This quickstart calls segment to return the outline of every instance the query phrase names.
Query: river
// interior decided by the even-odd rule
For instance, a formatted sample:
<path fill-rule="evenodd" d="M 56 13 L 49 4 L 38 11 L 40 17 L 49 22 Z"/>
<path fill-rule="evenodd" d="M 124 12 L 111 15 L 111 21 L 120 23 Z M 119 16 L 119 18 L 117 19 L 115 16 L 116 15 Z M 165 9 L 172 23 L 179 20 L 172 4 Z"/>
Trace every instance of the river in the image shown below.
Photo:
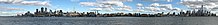
<path fill-rule="evenodd" d="M 0 25 L 218 25 L 218 17 L 0 17 Z"/>

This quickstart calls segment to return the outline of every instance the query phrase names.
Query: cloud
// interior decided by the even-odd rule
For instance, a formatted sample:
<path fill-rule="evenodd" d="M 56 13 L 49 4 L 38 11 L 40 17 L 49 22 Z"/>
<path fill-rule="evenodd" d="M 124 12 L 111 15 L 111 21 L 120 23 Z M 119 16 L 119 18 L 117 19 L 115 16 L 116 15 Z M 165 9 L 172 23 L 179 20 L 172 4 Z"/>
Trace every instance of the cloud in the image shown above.
<path fill-rule="evenodd" d="M 165 8 L 169 10 L 172 10 L 173 6 L 172 8 L 172 4 L 164 4 L 154 3 L 150 5 L 150 7 L 154 7 Z"/>
<path fill-rule="evenodd" d="M 16 12 L 17 11 L 24 11 L 26 9 L 18 8 L 14 8 L 2 6 L 0 6 L 0 16 L 15 16 L 15 15 L 20 13 Z M 12 11 L 14 12 L 11 12 Z"/>
<path fill-rule="evenodd" d="M 102 10 L 102 8 L 90 8 L 91 12 L 92 11 Z"/>
<path fill-rule="evenodd" d="M 94 2 L 80 2 L 80 5 L 85 6 L 97 6 L 98 4 Z"/>
<path fill-rule="evenodd" d="M 134 0 L 96 0 L 97 2 L 108 1 L 114 1 L 125 2 L 132 2 Z"/>
<path fill-rule="evenodd" d="M 113 10 L 113 8 L 89 8 L 89 10 L 94 11 L 98 11 L 96 10 L 103 11 L 112 12 Z"/>
<path fill-rule="evenodd" d="M 0 11 L 0 16 L 17 16 L 18 13 L 20 15 L 25 13 L 27 12 L 4 12 Z"/>
<path fill-rule="evenodd" d="M 25 10 L 21 8 L 14 8 L 4 7 L 0 7 L 0 11 L 16 11 Z"/>
<path fill-rule="evenodd" d="M 160 11 L 162 9 L 160 8 L 156 8 L 156 6 L 159 6 L 159 3 L 155 3 L 150 5 L 150 7 L 143 7 L 143 4 L 139 3 L 137 5 L 136 3 L 137 9 L 133 11 L 135 12 L 145 12 L 145 10 L 148 11 Z M 143 9 L 144 9 L 144 10 L 143 11 Z"/>
<path fill-rule="evenodd" d="M 218 9 L 218 7 L 214 7 L 216 8 L 211 9 L 211 11 L 217 11 Z"/>
<path fill-rule="evenodd" d="M 129 11 L 132 7 L 126 5 L 125 6 L 123 2 L 131 2 L 133 0 L 96 0 L 96 2 L 80 2 L 80 5 L 85 6 L 89 6 L 97 8 L 100 8 L 105 11 L 115 11 L 113 10 L 120 11 Z"/>
<path fill-rule="evenodd" d="M 117 8 L 117 11 L 131 11 L 131 9 L 123 8 Z"/>
<path fill-rule="evenodd" d="M 160 6 L 159 3 L 154 3 L 150 5 L 151 7 Z"/>
<path fill-rule="evenodd" d="M 112 9 L 109 10 L 114 10 L 113 8 L 116 8 L 115 10 L 119 11 L 130 11 L 132 7 L 126 5 L 125 6 L 123 2 L 120 1 L 124 1 L 126 0 L 123 0 L 119 1 L 108 1 L 100 2 L 100 4 L 104 4 L 101 6 L 105 6 L 102 8 L 112 8 Z"/>
<path fill-rule="evenodd" d="M 144 5 L 140 3 L 137 4 L 138 7 L 142 7 Z"/>
<path fill-rule="evenodd" d="M 144 0 L 142 1 L 149 2 L 164 2 L 162 1 L 167 2 L 172 2 L 172 0 Z"/>
<path fill-rule="evenodd" d="M 17 15 L 17 13 L 5 12 L 0 12 L 0 16 L 13 16 Z"/>
<path fill-rule="evenodd" d="M 137 9 L 138 10 L 133 10 L 133 12 L 145 12 L 145 10 Z"/>
<path fill-rule="evenodd" d="M 204 1 L 202 0 L 180 0 L 183 1 Z"/>
<path fill-rule="evenodd" d="M 165 0 L 168 2 L 172 2 L 174 0 Z"/>
<path fill-rule="evenodd" d="M 176 12 L 181 11 L 181 9 L 176 7 L 177 8 L 174 8 L 170 11 L 178 11 Z"/>
<path fill-rule="evenodd" d="M 0 12 L 0 16 L 10 16 L 15 15 L 15 14 L 7 12 Z"/>
<path fill-rule="evenodd" d="M 174 9 L 172 6 L 172 4 L 164 4 L 155 3 L 151 4 L 149 7 L 145 7 L 146 11 L 148 8 L 148 10 L 155 11 L 178 11 L 182 9 L 178 8 L 175 7 Z"/>
<path fill-rule="evenodd" d="M 192 9 L 196 9 L 201 8 L 201 5 L 204 5 L 204 8 L 208 10 L 210 10 L 216 7 L 218 7 L 218 2 L 217 4 L 218 0 L 181 0 L 180 4 L 182 4 Z"/>
<path fill-rule="evenodd" d="M 41 6 L 48 6 L 52 5 L 48 2 L 35 1 L 24 1 L 19 4 L 21 5 L 28 5 Z"/>
<path fill-rule="evenodd" d="M 166 9 L 165 8 L 161 8 L 149 7 L 145 7 L 145 10 L 156 11 L 154 12 L 159 11 L 166 11 Z"/>
<path fill-rule="evenodd" d="M 102 2 L 98 2 L 98 3 L 106 5 L 118 6 L 124 6 L 123 2 L 115 1 L 106 1 Z"/>
<path fill-rule="evenodd" d="M 153 13 L 166 12 L 177 11 L 177 12 L 181 10 L 180 8 L 174 7 L 173 8 L 172 4 L 163 4 L 157 3 L 153 3 L 146 7 L 142 6 L 144 5 L 139 3 L 135 5 L 139 8 L 133 11 L 136 12 L 140 12 Z"/>
<path fill-rule="evenodd" d="M 149 1 L 153 2 L 157 2 L 161 0 L 143 0 L 147 2 L 147 1 L 151 2 Z"/>
<path fill-rule="evenodd" d="M 24 0 L 0 0 L 0 3 L 12 4 L 19 3 L 23 1 Z"/>
<path fill-rule="evenodd" d="M 50 6 L 51 4 L 47 1 L 41 2 L 43 1 L 31 1 L 19 0 L 0 0 L 0 3 L 3 4 L 9 4 L 22 5 L 28 5 L 41 6 Z"/>
<path fill-rule="evenodd" d="M 102 11 L 110 12 L 114 11 L 114 8 L 102 8 Z"/>
<path fill-rule="evenodd" d="M 121 6 L 119 7 L 126 6 L 122 3 L 128 1 L 133 1 L 131 0 L 95 0 L 98 2 L 80 2 L 81 5 L 88 6 L 95 6 L 99 7 L 106 6 Z"/>
<path fill-rule="evenodd" d="M 131 11 L 131 8 L 133 7 L 128 6 L 124 6 L 120 8 L 117 8 L 117 11 Z"/>

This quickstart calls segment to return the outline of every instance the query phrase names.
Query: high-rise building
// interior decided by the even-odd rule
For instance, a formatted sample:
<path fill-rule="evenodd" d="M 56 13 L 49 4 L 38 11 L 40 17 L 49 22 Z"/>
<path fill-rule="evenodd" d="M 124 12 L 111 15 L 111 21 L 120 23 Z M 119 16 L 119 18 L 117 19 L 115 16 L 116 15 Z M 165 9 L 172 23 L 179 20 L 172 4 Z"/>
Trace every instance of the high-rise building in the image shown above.
<path fill-rule="evenodd" d="M 44 10 L 43 6 L 41 9 L 41 12 L 45 11 Z"/>
<path fill-rule="evenodd" d="M 63 13 L 63 11 L 61 9 L 59 13 Z"/>
<path fill-rule="evenodd" d="M 192 16 L 196 16 L 196 11 L 195 8 L 192 12 Z"/>
<path fill-rule="evenodd" d="M 180 11 L 180 16 L 184 16 L 185 12 L 184 14 L 183 10 Z"/>
<path fill-rule="evenodd" d="M 176 14 L 174 11 L 172 15 L 175 16 Z"/>
<path fill-rule="evenodd" d="M 191 12 L 190 11 L 186 11 L 186 15 L 190 15 Z"/>
<path fill-rule="evenodd" d="M 199 16 L 203 16 L 205 12 L 204 7 L 202 4 L 200 10 L 199 8 L 196 14 Z"/>
<path fill-rule="evenodd" d="M 36 13 L 40 12 L 38 11 L 40 10 L 36 9 Z"/>
<path fill-rule="evenodd" d="M 47 8 L 45 8 L 45 12 L 47 12 Z"/>
<path fill-rule="evenodd" d="M 26 12 L 24 16 L 33 16 L 32 12 L 31 14 L 30 11 L 29 11 L 27 12 Z"/>

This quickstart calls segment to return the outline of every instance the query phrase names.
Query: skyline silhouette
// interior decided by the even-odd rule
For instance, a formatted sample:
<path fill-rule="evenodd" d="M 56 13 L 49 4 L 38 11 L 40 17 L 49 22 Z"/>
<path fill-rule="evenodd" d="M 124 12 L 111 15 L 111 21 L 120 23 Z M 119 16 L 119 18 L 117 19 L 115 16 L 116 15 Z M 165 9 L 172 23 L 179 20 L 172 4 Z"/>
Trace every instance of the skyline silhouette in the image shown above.
<path fill-rule="evenodd" d="M 211 11 L 211 13 L 215 13 L 217 12 L 216 9 L 218 8 L 217 5 L 218 7 L 217 3 L 214 3 L 218 1 L 216 0 L 0 0 L 0 16 L 16 16 L 18 14 L 23 14 L 27 12 L 28 11 L 30 11 L 30 13 L 34 13 L 35 9 L 42 8 L 40 7 L 45 7 L 49 9 L 47 10 L 63 10 L 63 12 L 75 12 L 73 11 L 82 12 L 93 12 L 98 11 L 100 13 L 116 13 L 120 12 L 125 13 L 137 13 L 148 14 L 152 14 L 164 12 L 169 12 L 173 13 L 174 12 L 179 13 L 181 11 L 191 11 L 196 10 L 197 12 L 198 8 L 201 8 L 198 6 L 204 5 L 205 10 Z M 166 14 L 168 13 L 163 13 Z"/>

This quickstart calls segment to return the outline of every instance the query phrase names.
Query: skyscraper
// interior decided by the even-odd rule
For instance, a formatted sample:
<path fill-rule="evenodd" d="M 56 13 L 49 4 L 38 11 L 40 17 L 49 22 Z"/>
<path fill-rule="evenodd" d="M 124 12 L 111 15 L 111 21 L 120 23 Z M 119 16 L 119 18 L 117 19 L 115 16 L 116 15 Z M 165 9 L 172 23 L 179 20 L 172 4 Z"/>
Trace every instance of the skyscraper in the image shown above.
<path fill-rule="evenodd" d="M 41 9 L 41 12 L 45 11 L 44 10 L 43 6 Z"/>
<path fill-rule="evenodd" d="M 39 12 L 37 8 L 36 11 L 37 14 Z"/>
<path fill-rule="evenodd" d="M 46 7 L 44 12 L 47 12 L 47 8 Z"/>
<path fill-rule="evenodd" d="M 203 8 L 204 6 L 202 4 L 200 10 L 199 8 L 196 14 L 199 16 L 205 15 L 203 14 L 204 12 Z"/>
<path fill-rule="evenodd" d="M 192 16 L 196 16 L 196 11 L 195 8 L 192 12 Z"/>
<path fill-rule="evenodd" d="M 59 13 L 63 13 L 63 11 L 61 9 Z"/>

